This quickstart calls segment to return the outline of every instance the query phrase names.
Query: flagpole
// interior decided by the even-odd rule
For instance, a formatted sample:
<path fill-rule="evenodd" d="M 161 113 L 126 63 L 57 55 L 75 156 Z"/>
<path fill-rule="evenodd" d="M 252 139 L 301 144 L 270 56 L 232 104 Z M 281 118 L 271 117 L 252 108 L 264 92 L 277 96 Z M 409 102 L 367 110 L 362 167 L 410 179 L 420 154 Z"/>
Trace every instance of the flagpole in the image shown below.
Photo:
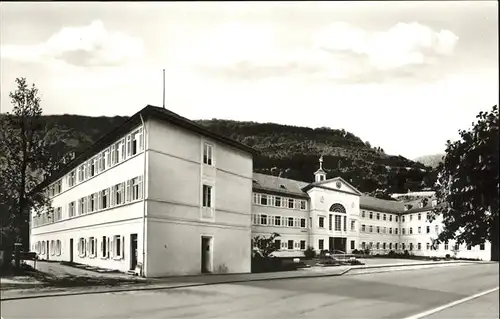
<path fill-rule="evenodd" d="M 163 108 L 165 108 L 165 69 L 163 69 Z"/>

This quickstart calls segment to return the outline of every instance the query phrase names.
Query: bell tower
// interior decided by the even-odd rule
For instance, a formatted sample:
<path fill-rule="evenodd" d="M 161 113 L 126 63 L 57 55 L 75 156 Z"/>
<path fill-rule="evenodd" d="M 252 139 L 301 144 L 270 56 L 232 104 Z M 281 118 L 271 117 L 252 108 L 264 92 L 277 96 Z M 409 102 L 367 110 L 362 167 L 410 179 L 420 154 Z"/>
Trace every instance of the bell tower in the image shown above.
<path fill-rule="evenodd" d="M 320 182 L 326 180 L 326 173 L 323 169 L 323 155 L 322 155 L 319 160 L 319 168 L 314 174 L 315 178 L 315 182 Z"/>

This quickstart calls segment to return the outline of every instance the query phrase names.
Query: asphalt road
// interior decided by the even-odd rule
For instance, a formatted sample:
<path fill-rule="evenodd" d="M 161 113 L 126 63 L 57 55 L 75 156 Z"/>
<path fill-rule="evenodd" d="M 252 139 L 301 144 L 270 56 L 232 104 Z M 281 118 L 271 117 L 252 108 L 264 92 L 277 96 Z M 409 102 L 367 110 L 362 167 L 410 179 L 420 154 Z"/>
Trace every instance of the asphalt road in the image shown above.
<path fill-rule="evenodd" d="M 254 282 L 239 284 L 226 284 L 168 290 L 129 292 L 5 301 L 1 302 L 1 311 L 3 319 L 58 318 L 258 318 L 395 318 L 401 319 L 499 286 L 499 273 L 498 264 L 475 264 L 469 265 L 346 276 Z M 498 300 L 488 295 L 457 306 L 460 311 L 449 309 L 428 318 L 465 318 L 461 314 L 480 313 L 483 319 L 498 318 Z M 485 312 L 485 303 L 491 307 Z M 495 298 L 498 293 L 491 293 Z"/>

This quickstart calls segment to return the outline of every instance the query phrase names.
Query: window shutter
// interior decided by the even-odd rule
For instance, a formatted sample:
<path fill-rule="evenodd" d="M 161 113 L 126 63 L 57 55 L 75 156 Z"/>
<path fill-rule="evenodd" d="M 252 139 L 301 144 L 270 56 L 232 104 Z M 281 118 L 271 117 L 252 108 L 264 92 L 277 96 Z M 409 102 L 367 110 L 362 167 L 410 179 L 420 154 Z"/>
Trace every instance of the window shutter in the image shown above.
<path fill-rule="evenodd" d="M 121 142 L 121 151 L 122 159 L 125 159 L 126 157 L 126 150 L 125 139 L 122 139 Z"/>
<path fill-rule="evenodd" d="M 101 253 L 101 256 L 104 250 L 104 241 L 101 241 L 100 249 Z"/>
<path fill-rule="evenodd" d="M 94 238 L 94 248 L 93 255 L 94 257 L 97 256 L 97 250 L 98 242 L 97 238 L 98 237 Z"/>
<path fill-rule="evenodd" d="M 125 236 L 122 236 L 121 250 L 122 250 L 121 254 L 121 258 L 124 259 L 125 257 L 124 252 L 125 254 Z"/>
<path fill-rule="evenodd" d="M 108 256 L 109 258 L 113 258 L 114 254 L 113 255 L 114 238 L 112 241 L 112 238 L 108 238 Z"/>
<path fill-rule="evenodd" d="M 127 156 L 131 156 L 131 136 L 130 133 L 127 137 Z"/>
<path fill-rule="evenodd" d="M 98 209 L 102 209 L 102 196 L 101 192 L 98 192 L 97 195 L 97 201 L 98 201 L 97 205 Z"/>
<path fill-rule="evenodd" d="M 85 240 L 86 244 L 86 253 L 88 256 L 90 249 L 90 240 L 87 239 Z"/>
<path fill-rule="evenodd" d="M 111 206 L 114 206 L 115 204 L 116 191 L 116 187 L 114 186 L 113 186 L 109 189 L 111 189 Z"/>
<path fill-rule="evenodd" d="M 144 177 L 140 176 L 138 178 L 138 186 L 139 184 L 138 191 L 138 198 L 141 199 L 143 198 L 143 178 Z"/>
<path fill-rule="evenodd" d="M 144 136 L 143 132 L 144 132 L 142 128 L 139 131 L 139 135 L 138 133 L 137 137 L 139 144 L 139 149 L 142 150 L 143 150 L 144 146 L 144 141 L 143 136 Z"/>
<path fill-rule="evenodd" d="M 131 182 L 132 181 L 128 180 L 126 186 L 126 202 L 128 202 L 132 200 L 131 191 Z"/>

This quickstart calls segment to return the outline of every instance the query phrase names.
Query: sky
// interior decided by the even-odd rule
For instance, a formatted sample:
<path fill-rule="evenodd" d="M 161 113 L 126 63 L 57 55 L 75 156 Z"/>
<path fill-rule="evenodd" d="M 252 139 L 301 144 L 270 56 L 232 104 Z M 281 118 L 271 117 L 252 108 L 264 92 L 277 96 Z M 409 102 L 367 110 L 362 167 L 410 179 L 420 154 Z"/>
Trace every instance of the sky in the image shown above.
<path fill-rule="evenodd" d="M 318 2 L 243 2 L 25 2 L 3 2 L 0 6 L 0 29 L 1 113 L 13 110 L 7 93 L 15 89 L 15 77 L 24 77 L 40 89 L 44 114 L 76 114 L 92 116 L 132 115 L 148 104 L 161 106 L 163 97 L 162 69 L 165 69 L 165 92 L 166 108 L 190 119 L 229 119 L 243 121 L 268 122 L 299 126 L 344 129 L 390 154 L 409 158 L 444 152 L 446 140 L 458 139 L 458 130 L 470 127 L 477 114 L 498 104 L 498 1 Z"/>

